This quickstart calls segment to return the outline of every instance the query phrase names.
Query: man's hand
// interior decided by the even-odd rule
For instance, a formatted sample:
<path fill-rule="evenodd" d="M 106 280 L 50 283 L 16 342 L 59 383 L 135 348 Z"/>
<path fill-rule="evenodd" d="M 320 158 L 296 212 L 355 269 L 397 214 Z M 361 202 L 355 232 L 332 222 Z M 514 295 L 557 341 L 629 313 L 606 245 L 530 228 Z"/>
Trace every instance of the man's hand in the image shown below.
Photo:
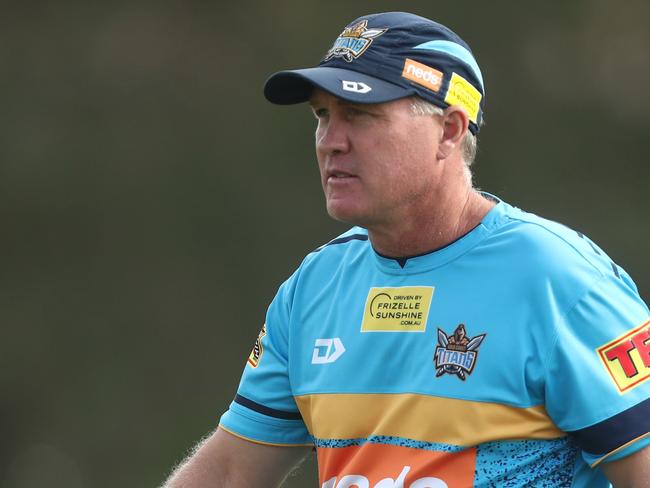
<path fill-rule="evenodd" d="M 284 447 L 259 444 L 238 438 L 218 427 L 213 434 L 195 448 L 194 452 L 178 467 L 162 488 L 209 488 L 213 487 L 226 488 L 276 487 L 283 481 L 292 468 L 301 462 L 309 452 L 309 447 Z"/>

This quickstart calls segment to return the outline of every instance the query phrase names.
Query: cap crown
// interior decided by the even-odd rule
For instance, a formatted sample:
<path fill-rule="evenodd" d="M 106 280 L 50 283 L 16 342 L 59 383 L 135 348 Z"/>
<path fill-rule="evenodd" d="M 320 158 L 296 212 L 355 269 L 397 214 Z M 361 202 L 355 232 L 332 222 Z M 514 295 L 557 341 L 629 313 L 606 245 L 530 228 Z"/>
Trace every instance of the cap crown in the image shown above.
<path fill-rule="evenodd" d="M 390 82 L 411 90 L 426 100 L 444 108 L 452 104 L 459 104 L 467 110 L 472 123 L 478 128 L 481 122 L 485 93 L 481 72 L 468 44 L 446 26 L 420 16 L 403 12 L 386 12 L 359 17 L 346 26 L 317 66 L 351 70 Z"/>
<path fill-rule="evenodd" d="M 269 101 L 280 104 L 291 104 L 308 101 L 315 86 L 342 99 L 358 103 L 382 103 L 414 95 L 443 108 L 453 105 L 461 106 L 468 114 L 470 131 L 476 134 L 481 126 L 485 94 L 481 71 L 468 45 L 450 29 L 429 19 L 405 12 L 388 12 L 363 16 L 350 23 L 344 28 L 316 67 L 283 71 L 273 74 L 266 82 L 264 92 Z"/>

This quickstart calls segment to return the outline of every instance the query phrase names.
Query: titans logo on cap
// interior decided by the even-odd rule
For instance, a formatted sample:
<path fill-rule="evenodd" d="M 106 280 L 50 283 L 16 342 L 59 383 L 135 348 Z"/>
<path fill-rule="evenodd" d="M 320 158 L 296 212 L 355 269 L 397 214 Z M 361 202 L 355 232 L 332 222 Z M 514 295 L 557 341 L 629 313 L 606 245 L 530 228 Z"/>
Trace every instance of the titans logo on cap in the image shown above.
<path fill-rule="evenodd" d="M 350 62 L 362 55 L 365 51 L 372 43 L 373 39 L 385 33 L 389 29 L 367 29 L 368 20 L 363 20 L 344 29 L 325 56 L 323 61 L 327 61 L 333 58 L 341 58 L 346 61 Z"/>

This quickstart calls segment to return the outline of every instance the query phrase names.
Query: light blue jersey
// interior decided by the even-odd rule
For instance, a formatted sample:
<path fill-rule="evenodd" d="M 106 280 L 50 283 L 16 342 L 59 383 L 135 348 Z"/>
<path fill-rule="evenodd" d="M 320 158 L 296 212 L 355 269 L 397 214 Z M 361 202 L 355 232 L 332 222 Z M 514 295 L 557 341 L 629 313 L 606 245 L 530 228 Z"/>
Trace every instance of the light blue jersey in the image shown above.
<path fill-rule="evenodd" d="M 364 229 L 355 228 L 308 255 L 295 273 L 280 288 L 268 311 L 266 322 L 245 369 L 235 400 L 221 419 L 221 428 L 257 443 L 316 446 L 321 488 L 406 488 L 492 486 L 608 487 L 598 463 L 620 458 L 650 443 L 650 314 L 630 277 L 588 238 L 568 228 L 499 202 L 472 231 L 439 251 L 399 260 L 376 254 Z"/>

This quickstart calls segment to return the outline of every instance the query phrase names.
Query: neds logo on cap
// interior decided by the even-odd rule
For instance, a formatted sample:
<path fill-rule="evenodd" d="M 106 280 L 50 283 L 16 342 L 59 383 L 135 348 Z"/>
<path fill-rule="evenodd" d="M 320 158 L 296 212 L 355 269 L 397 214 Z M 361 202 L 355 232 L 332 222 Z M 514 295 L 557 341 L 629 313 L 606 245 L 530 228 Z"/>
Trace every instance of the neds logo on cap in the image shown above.
<path fill-rule="evenodd" d="M 435 92 L 439 92 L 441 85 L 443 76 L 442 72 L 423 64 L 408 58 L 406 58 L 402 74 L 403 77 L 408 79 Z"/>

